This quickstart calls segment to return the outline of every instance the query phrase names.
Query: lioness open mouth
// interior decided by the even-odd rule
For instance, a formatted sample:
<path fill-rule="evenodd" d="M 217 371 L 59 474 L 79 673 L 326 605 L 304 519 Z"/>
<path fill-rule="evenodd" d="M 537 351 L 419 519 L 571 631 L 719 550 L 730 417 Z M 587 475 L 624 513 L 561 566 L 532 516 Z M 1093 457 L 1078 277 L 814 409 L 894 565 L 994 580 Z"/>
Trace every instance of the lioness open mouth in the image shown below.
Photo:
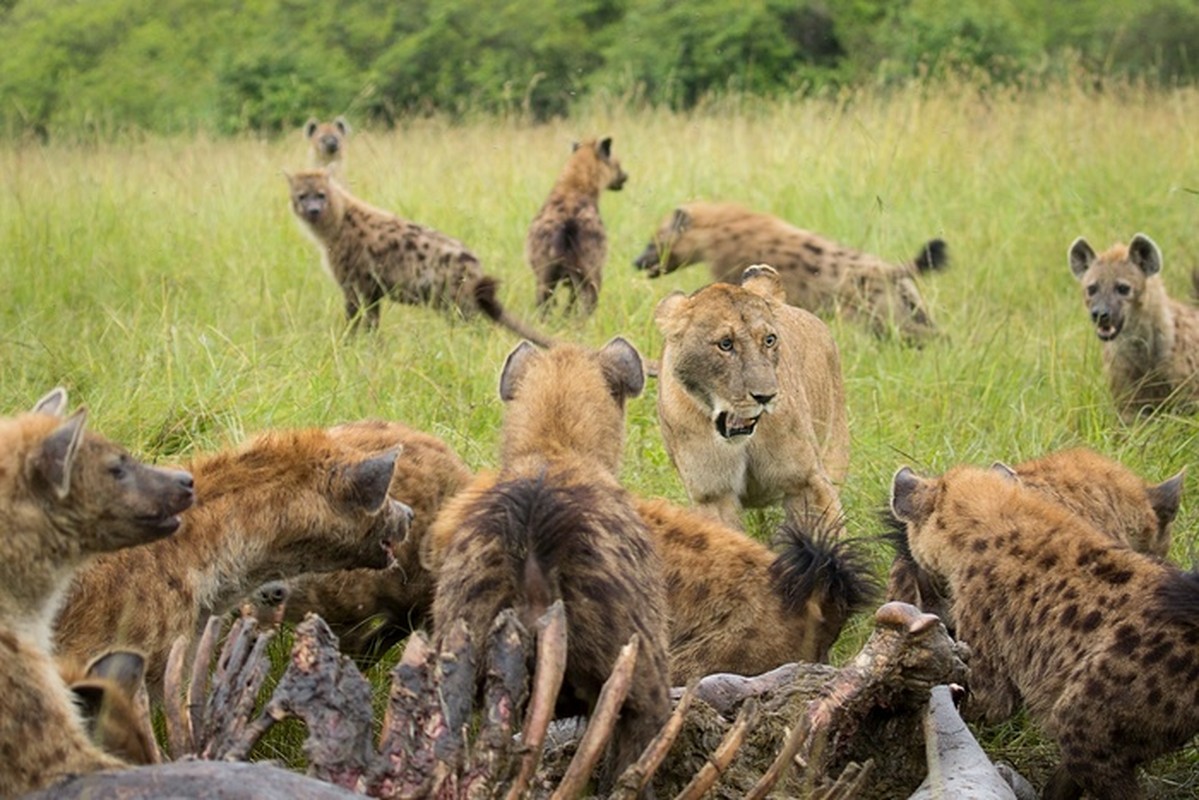
<path fill-rule="evenodd" d="M 718 433 L 724 438 L 728 439 L 738 436 L 747 436 L 753 433 L 758 422 L 759 417 L 746 418 L 738 417 L 727 412 L 722 412 L 717 415 L 715 422 Z"/>

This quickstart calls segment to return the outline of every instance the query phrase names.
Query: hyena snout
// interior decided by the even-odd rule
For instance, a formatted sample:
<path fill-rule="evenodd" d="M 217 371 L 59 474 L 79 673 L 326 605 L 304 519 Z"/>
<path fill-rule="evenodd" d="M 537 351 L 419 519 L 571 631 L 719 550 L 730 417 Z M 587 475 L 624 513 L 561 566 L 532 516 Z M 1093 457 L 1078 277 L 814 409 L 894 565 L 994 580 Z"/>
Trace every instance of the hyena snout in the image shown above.
<path fill-rule="evenodd" d="M 636 268 L 642 270 L 647 270 L 650 277 L 656 277 L 659 273 L 659 265 L 660 261 L 659 252 L 657 246 L 651 242 L 640 255 L 634 259 L 633 263 Z"/>
<path fill-rule="evenodd" d="M 1090 307 L 1090 314 L 1092 322 L 1100 339 L 1104 341 L 1109 341 L 1119 334 L 1123 324 L 1123 316 L 1118 308 L 1114 308 L 1105 303 L 1096 303 Z"/>
<path fill-rule="evenodd" d="M 117 479 L 126 483 L 126 495 L 129 499 L 129 515 L 132 529 L 114 531 L 110 543 L 114 547 L 125 547 L 156 540 L 173 534 L 181 525 L 180 514 L 190 508 L 195 502 L 195 490 L 192 475 L 187 471 L 144 466 Z"/>
<path fill-rule="evenodd" d="M 339 138 L 332 134 L 327 134 L 320 138 L 319 147 L 327 156 L 334 156 L 339 152 L 341 144 Z"/>
<path fill-rule="evenodd" d="M 406 539 L 415 515 L 412 509 L 406 504 L 391 498 L 379 513 L 379 518 L 375 528 L 380 548 L 379 554 L 380 560 L 374 566 L 381 568 L 386 568 L 397 564 L 397 552 Z"/>

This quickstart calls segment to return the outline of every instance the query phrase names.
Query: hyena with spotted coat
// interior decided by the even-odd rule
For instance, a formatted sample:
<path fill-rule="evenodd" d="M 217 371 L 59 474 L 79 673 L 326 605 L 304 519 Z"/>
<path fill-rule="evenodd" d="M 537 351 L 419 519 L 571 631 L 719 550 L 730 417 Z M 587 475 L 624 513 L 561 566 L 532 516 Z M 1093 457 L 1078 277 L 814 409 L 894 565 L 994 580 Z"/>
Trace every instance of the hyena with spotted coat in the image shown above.
<path fill-rule="evenodd" d="M 99 554 L 130 548 L 168 536 L 180 526 L 179 514 L 193 502 L 192 478 L 186 472 L 154 468 L 139 463 L 120 447 L 85 429 L 86 412 L 82 410 L 65 419 L 66 393 L 58 389 L 39 402 L 32 413 L 0 421 L 0 668 L 4 689 L 0 694 L 0 796 L 14 797 L 48 785 L 65 776 L 122 767 L 125 762 L 100 750 L 90 739 L 52 655 L 51 623 L 75 570 Z"/>
<path fill-rule="evenodd" d="M 305 124 L 304 129 L 305 138 L 308 143 L 308 159 L 310 167 L 327 169 L 331 174 L 344 183 L 345 177 L 346 145 L 351 129 L 348 123 L 343 116 L 339 116 L 331 121 L 323 122 L 314 117 L 310 118 Z"/>
<path fill-rule="evenodd" d="M 1199 728 L 1199 574 L 1185 573 L 1157 559 L 1133 551 L 1015 479 L 1006 470 L 958 467 L 935 479 L 922 479 L 905 467 L 894 477 L 891 504 L 895 516 L 906 524 L 910 550 L 921 567 L 945 580 L 954 598 L 952 613 L 958 636 L 972 647 L 970 692 L 962 708 L 967 717 L 991 721 L 1007 719 L 1020 705 L 1061 747 L 1061 763 L 1043 794 L 1050 800 L 1080 797 L 1084 791 L 1097 800 L 1141 797 L 1135 770 L 1142 764 L 1185 743 Z"/>
<path fill-rule="evenodd" d="M 1138 232 L 1127 245 L 1115 244 L 1099 256 L 1081 236 L 1070 245 L 1068 256 L 1071 271 L 1082 286 L 1085 303 L 1100 340 L 1111 391 L 1121 417 L 1128 422 L 1166 406 L 1192 411 L 1199 396 L 1199 309 L 1169 297 L 1161 280 L 1162 254 L 1154 240 Z"/>
<path fill-rule="evenodd" d="M 575 143 L 573 152 L 559 176 L 548 198 L 532 222 L 525 243 L 525 256 L 537 280 L 537 305 L 546 311 L 557 285 L 567 282 L 571 293 L 566 309 L 572 310 L 578 301 L 583 313 L 589 315 L 595 311 L 602 282 L 602 273 L 607 253 L 607 235 L 599 210 L 599 198 L 604 189 L 620 191 L 628 177 L 611 152 L 612 138 Z"/>
<path fill-rule="evenodd" d="M 344 292 L 346 320 L 356 329 L 362 315 L 369 330 L 377 329 L 382 301 L 387 298 L 399 303 L 454 311 L 467 318 L 479 312 L 522 337 L 546 347 L 552 340 L 512 316 L 497 299 L 497 279 L 484 274 L 479 258 L 460 241 L 434 229 L 402 218 L 358 199 L 337 183 L 326 169 L 312 169 L 288 175 L 292 211 L 320 249 L 325 269 Z"/>
<path fill-rule="evenodd" d="M 483 641 L 497 613 L 514 606 L 528 627 L 557 599 L 564 603 L 569 633 L 567 664 L 558 710 L 566 714 L 589 713 L 623 645 L 636 635 L 639 647 L 632 686 L 623 706 L 600 779 L 602 794 L 653 738 L 670 713 L 666 600 L 663 594 L 661 563 L 644 524 L 617 478 L 623 450 L 625 400 L 640 394 L 645 379 L 638 351 L 618 336 L 598 352 L 563 344 L 543 353 L 524 342 L 508 356 L 501 375 L 500 394 L 506 403 L 500 473 L 481 476 L 446 504 L 428 537 L 428 566 L 439 575 L 433 611 L 435 634 L 440 639 L 457 619 L 466 619 L 474 641 Z"/>

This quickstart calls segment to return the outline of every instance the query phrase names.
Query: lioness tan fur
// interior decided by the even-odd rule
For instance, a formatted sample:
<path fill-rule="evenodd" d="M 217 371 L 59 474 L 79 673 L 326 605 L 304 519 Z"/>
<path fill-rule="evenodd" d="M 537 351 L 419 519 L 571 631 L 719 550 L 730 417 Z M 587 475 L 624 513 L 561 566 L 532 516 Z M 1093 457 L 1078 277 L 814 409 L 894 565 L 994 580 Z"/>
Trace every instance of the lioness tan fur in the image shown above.
<path fill-rule="evenodd" d="M 78 573 L 56 624 L 56 642 L 60 653 L 82 663 L 113 648 L 131 648 L 146 655 L 147 683 L 152 695 L 159 696 L 167 656 L 176 637 L 195 635 L 209 615 L 229 612 L 253 589 L 266 581 L 312 572 L 361 567 L 386 568 L 392 561 L 390 554 L 404 538 L 412 511 L 386 495 L 398 454 L 394 450 L 367 457 L 336 442 L 322 429 L 267 432 L 232 450 L 197 459 L 189 465 L 196 482 L 197 504 L 183 516 L 183 525 L 174 537 L 139 548 L 103 556 Z"/>
<path fill-rule="evenodd" d="M 1199 730 L 1199 701 L 1194 690 L 1199 677 L 1199 577 L 1128 548 L 1000 469 L 957 467 L 935 479 L 923 479 L 905 467 L 894 477 L 891 504 L 894 515 L 905 522 L 911 552 L 921 567 L 945 580 L 954 598 L 952 614 L 959 638 L 971 647 L 969 692 L 962 707 L 966 717 L 998 722 L 1025 705 L 1030 718 L 1060 745 L 1062 763 L 1042 795 L 1050 800 L 1080 797 L 1122 799 L 1141 797 L 1135 772 L 1140 765 L 1183 744 Z"/>
<path fill-rule="evenodd" d="M 1073 242 L 1067 254 L 1071 270 L 1082 286 L 1084 301 L 1101 342 L 1110 389 L 1121 417 L 1127 422 L 1168 405 L 1183 410 L 1192 410 L 1199 395 L 1199 309 L 1170 298 L 1161 280 L 1162 253 L 1150 237 L 1137 233 L 1127 245 L 1116 244 L 1099 256 L 1081 236 Z"/>
<path fill-rule="evenodd" d="M 497 299 L 497 280 L 484 274 L 479 259 L 461 241 L 426 226 L 407 220 L 357 199 L 332 178 L 328 170 L 314 169 L 287 175 L 293 212 L 320 250 L 325 269 L 344 293 L 346 319 L 356 330 L 362 313 L 369 330 L 377 329 L 382 301 L 388 297 L 401 304 L 430 306 L 438 309 L 453 310 L 467 318 L 480 311 L 496 323 L 544 347 L 552 340 L 512 316 Z"/>
<path fill-rule="evenodd" d="M 730 525 L 741 527 L 741 507 L 758 507 L 782 502 L 789 519 L 803 530 L 819 529 L 825 520 L 841 526 L 841 509 L 837 486 L 846 476 L 849 456 L 849 431 L 839 352 L 826 325 L 810 313 L 787 304 L 777 271 L 761 264 L 744 271 L 741 285 L 713 284 L 690 295 L 674 292 L 659 303 L 654 317 L 665 339 L 660 373 L 658 410 L 665 446 L 693 503 Z"/>
<path fill-rule="evenodd" d="M 607 236 L 599 210 L 599 197 L 604 189 L 620 191 L 628 177 L 611 152 L 612 138 L 575 143 L 574 149 L 544 204 L 531 224 L 525 243 L 525 256 L 537 280 L 537 304 L 545 311 L 559 283 L 568 282 L 570 294 L 566 309 L 573 310 L 577 301 L 583 313 L 589 315 L 595 311 L 602 282 L 602 272 L 607 254 Z"/>
<path fill-rule="evenodd" d="M 185 472 L 148 467 L 131 458 L 122 448 L 85 429 L 86 412 L 81 410 L 65 420 L 66 392 L 56 389 L 36 405 L 32 413 L 0 420 L 0 685 L 0 796 L 12 797 L 46 786 L 68 775 L 122 767 L 125 762 L 100 750 L 88 737 L 79 712 L 51 654 L 51 623 L 74 571 L 95 556 L 169 536 L 180 525 L 178 514 L 193 502 L 192 477 Z"/>
<path fill-rule="evenodd" d="M 937 330 L 913 277 L 919 273 L 942 268 L 947 263 L 946 244 L 937 238 L 926 243 L 913 262 L 898 264 L 844 246 L 810 231 L 800 229 L 773 215 L 752 211 L 733 203 L 694 202 L 681 205 L 665 218 L 649 244 L 634 263 L 652 278 L 695 263 L 707 262 L 714 280 L 735 283 L 746 267 L 763 262 L 778 269 L 788 303 L 816 313 L 843 313 L 881 335 L 896 331 L 904 338 L 917 343 L 934 335 Z"/>
<path fill-rule="evenodd" d="M 562 713 L 589 713 L 622 647 L 635 636 L 639 646 L 632 685 L 610 744 L 608 764 L 600 773 L 600 794 L 604 794 L 650 742 L 669 714 L 666 610 L 660 562 L 645 527 L 617 478 L 623 450 L 625 399 L 640 394 L 645 379 L 638 351 L 618 336 L 597 352 L 574 345 L 561 345 L 542 353 L 525 342 L 509 355 L 501 375 L 500 393 L 506 404 L 500 473 L 482 475 L 445 505 L 428 538 L 428 564 L 439 576 L 433 610 L 435 636 L 440 639 L 457 619 L 466 619 L 474 641 L 483 641 L 497 613 L 513 606 L 528 627 L 558 598 L 564 602 L 569 634 L 567 666 L 558 706 Z"/>

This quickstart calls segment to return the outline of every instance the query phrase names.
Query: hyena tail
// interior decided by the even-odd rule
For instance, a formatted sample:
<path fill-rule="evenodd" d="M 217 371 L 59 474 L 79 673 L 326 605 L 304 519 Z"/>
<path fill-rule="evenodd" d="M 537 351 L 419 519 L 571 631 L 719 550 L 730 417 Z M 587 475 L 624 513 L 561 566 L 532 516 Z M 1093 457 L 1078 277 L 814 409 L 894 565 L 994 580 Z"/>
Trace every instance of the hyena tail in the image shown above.
<path fill-rule="evenodd" d="M 517 585 L 522 587 L 528 612 L 526 618 L 531 621 L 539 617 L 560 594 L 558 583 L 559 568 L 570 559 L 570 549 L 588 534 L 591 529 L 586 511 L 592 504 L 568 488 L 554 486 L 541 477 L 523 478 L 501 483 L 495 487 L 497 503 L 492 510 L 493 523 L 508 555 Z"/>
<path fill-rule="evenodd" d="M 862 556 L 851 542 L 838 538 L 832 528 L 807 532 L 789 521 L 781 526 L 774 540 L 779 554 L 769 568 L 772 587 L 790 613 L 818 620 L 819 624 L 814 640 L 819 643 L 811 657 L 820 660 L 827 658 L 827 650 L 852 614 L 868 606 L 877 596 L 878 588 Z"/>
<path fill-rule="evenodd" d="M 569 218 L 554 231 L 551 247 L 553 256 L 557 259 L 568 261 L 574 260 L 580 250 L 580 230 L 577 220 Z"/>
<path fill-rule="evenodd" d="M 497 292 L 498 283 L 494 277 L 483 276 L 475 283 L 473 294 L 477 306 L 487 317 L 521 337 L 547 350 L 556 343 L 554 339 L 512 315 L 506 310 L 498 299 Z"/>
<path fill-rule="evenodd" d="M 924 244 L 914 260 L 917 271 L 922 273 L 941 270 L 948 266 L 949 261 L 947 244 L 944 240 L 937 238 L 929 241 Z"/>

